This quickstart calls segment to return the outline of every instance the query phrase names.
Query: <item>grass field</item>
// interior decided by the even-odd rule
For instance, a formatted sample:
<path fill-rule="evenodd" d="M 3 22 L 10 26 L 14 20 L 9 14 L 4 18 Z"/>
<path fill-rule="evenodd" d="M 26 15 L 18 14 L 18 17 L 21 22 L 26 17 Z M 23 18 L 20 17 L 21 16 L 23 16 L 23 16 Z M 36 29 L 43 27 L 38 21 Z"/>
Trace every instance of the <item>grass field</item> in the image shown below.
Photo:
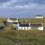
<path fill-rule="evenodd" d="M 9 25 L 9 27 L 6 27 L 2 30 L 0 30 L 0 45 L 45 45 L 45 32 L 43 31 L 32 30 L 26 31 L 16 30 L 12 29 L 12 25 Z M 20 19 L 19 22 L 23 22 L 28 23 L 28 22 L 35 23 L 43 23 L 44 27 L 45 25 L 45 19 Z M 0 24 L 3 24 L 3 21 L 7 20 L 5 18 L 1 19 L 3 18 L 0 19 Z M 44 30 L 45 30 L 45 29 L 44 28 Z"/>
<path fill-rule="evenodd" d="M 45 45 L 45 32 L 39 31 L 34 30 L 36 31 L 32 30 L 34 31 L 29 30 L 31 31 L 23 31 L 19 30 L 21 31 L 16 30 L 12 30 L 6 31 L 8 30 L 2 30 L 4 31 L 0 31 L 0 45 Z"/>

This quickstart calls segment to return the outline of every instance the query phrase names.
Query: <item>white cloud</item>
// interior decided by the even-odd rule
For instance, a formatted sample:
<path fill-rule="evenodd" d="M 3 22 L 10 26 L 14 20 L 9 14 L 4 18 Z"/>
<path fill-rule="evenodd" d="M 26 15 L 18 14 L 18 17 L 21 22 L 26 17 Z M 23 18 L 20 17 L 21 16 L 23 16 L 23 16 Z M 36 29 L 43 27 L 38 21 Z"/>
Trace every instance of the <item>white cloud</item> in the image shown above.
<path fill-rule="evenodd" d="M 6 2 L 0 5 L 0 14 L 2 15 L 6 15 L 7 13 L 8 16 L 11 15 L 13 16 L 14 14 L 17 15 L 28 15 L 33 14 L 31 15 L 38 14 L 45 14 L 45 4 L 40 4 L 32 2 L 31 2 L 27 4 L 21 5 L 22 4 L 18 5 L 15 5 L 15 3 L 19 1 L 15 0 L 11 0 L 8 2 Z"/>
<path fill-rule="evenodd" d="M 37 4 L 33 3 L 28 3 L 30 4 L 18 5 L 20 6 L 15 6 L 15 8 L 20 9 L 29 9 L 33 8 L 37 6 Z"/>
<path fill-rule="evenodd" d="M 45 9 L 45 4 L 40 4 L 31 2 L 27 4 L 21 5 L 15 5 L 16 2 L 18 2 L 18 0 L 11 0 L 8 2 L 6 2 L 0 5 L 0 9 L 3 8 L 14 9 L 20 10 L 24 9 L 28 10 L 29 9 L 36 9 L 34 8 L 39 9 Z"/>
<path fill-rule="evenodd" d="M 45 4 L 41 4 L 33 3 L 28 3 L 30 4 L 19 5 L 15 6 L 15 9 L 20 10 L 24 10 L 22 9 L 29 10 L 35 10 L 33 9 L 38 10 L 40 10 L 45 9 Z"/>
<path fill-rule="evenodd" d="M 2 3 L 0 6 L 0 8 L 10 8 L 11 5 L 12 7 L 12 4 L 17 2 L 17 0 L 11 0 L 8 2 Z"/>

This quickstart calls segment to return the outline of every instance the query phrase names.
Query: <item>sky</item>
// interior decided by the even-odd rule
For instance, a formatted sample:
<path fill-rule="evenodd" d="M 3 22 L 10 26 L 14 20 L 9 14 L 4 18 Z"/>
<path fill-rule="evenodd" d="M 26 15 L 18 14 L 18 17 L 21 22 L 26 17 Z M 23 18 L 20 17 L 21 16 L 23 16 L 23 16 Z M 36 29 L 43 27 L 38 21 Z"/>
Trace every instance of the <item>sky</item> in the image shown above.
<path fill-rule="evenodd" d="M 12 17 L 17 18 L 15 17 L 22 18 L 28 18 L 32 17 L 36 15 L 41 15 L 45 16 L 45 0 L 0 0 L 0 17 L 10 17 L 14 18 Z"/>

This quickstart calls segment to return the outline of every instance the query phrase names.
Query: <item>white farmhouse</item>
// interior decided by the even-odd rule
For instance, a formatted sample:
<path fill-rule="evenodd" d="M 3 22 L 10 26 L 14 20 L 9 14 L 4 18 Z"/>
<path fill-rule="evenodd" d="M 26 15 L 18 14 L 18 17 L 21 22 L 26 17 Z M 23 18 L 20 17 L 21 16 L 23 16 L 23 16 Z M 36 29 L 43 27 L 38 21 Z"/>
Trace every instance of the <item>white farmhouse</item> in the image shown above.
<path fill-rule="evenodd" d="M 38 19 L 43 18 L 41 19 L 45 18 L 41 15 L 36 15 L 35 18 L 40 18 Z"/>
<path fill-rule="evenodd" d="M 18 25 L 17 23 L 17 29 L 20 30 L 30 30 L 31 29 L 30 24 L 31 23 L 27 24 L 23 23 L 19 23 Z"/>
<path fill-rule="evenodd" d="M 17 29 L 20 30 L 31 30 L 35 29 L 38 30 L 42 30 L 43 32 L 43 25 L 41 24 L 29 24 L 31 23 L 27 24 L 23 23 L 22 25 L 22 23 L 18 23 L 17 25 Z"/>
<path fill-rule="evenodd" d="M 41 24 L 30 24 L 31 28 L 31 29 L 42 30 L 43 32 L 43 25 Z"/>
<path fill-rule="evenodd" d="M 9 18 L 8 17 L 7 22 L 18 22 L 18 18 L 17 20 L 12 20 Z"/>

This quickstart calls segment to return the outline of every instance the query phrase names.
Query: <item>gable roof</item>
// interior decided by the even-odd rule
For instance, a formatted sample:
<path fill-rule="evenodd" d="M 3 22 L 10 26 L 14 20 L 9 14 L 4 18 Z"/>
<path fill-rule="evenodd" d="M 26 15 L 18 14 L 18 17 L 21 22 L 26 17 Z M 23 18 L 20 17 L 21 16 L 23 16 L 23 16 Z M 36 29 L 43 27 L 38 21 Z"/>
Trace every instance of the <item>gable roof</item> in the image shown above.
<path fill-rule="evenodd" d="M 16 20 L 12 18 L 9 18 L 8 17 L 7 22 L 18 22 L 18 19 L 16 19 Z"/>
<path fill-rule="evenodd" d="M 22 25 L 20 22 L 19 26 L 22 27 L 29 27 L 29 24 L 22 23 Z"/>
<path fill-rule="evenodd" d="M 13 22 L 13 24 L 18 24 L 18 22 Z"/>
<path fill-rule="evenodd" d="M 31 27 L 41 27 L 43 25 L 41 24 L 30 24 Z"/>
<path fill-rule="evenodd" d="M 18 19 L 15 18 L 9 18 L 9 19 L 14 21 Z"/>
<path fill-rule="evenodd" d="M 44 17 L 41 15 L 35 15 L 38 17 Z"/>

